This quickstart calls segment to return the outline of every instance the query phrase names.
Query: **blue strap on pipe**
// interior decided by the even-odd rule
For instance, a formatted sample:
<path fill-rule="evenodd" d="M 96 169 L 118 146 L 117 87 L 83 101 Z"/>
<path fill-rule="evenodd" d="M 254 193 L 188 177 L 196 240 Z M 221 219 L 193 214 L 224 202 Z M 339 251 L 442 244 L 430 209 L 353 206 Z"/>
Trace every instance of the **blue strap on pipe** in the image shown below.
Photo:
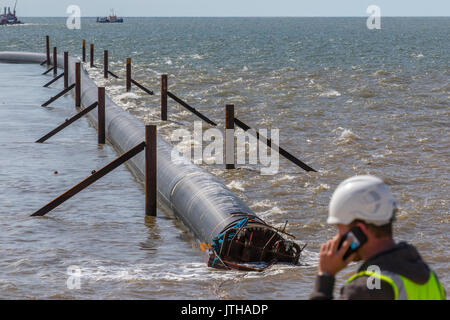
<path fill-rule="evenodd" d="M 229 232 L 228 235 L 227 240 L 231 241 L 239 229 L 247 225 L 249 219 L 247 218 L 243 218 L 231 227 L 231 229 L 235 229 L 235 231 L 233 232 Z M 229 229 L 228 230 L 223 232 L 219 234 L 215 237 L 213 239 L 212 247 L 216 253 L 220 252 L 220 249 L 223 243 L 225 234 Z M 214 264 L 215 260 L 213 263 Z"/>

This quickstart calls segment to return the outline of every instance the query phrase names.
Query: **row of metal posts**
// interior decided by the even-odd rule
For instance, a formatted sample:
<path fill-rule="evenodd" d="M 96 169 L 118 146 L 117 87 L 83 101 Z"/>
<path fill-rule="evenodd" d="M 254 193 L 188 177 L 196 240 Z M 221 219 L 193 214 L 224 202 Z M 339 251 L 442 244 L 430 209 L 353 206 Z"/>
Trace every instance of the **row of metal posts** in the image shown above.
<path fill-rule="evenodd" d="M 156 216 L 156 157 L 156 135 L 157 129 L 155 125 L 146 125 L 145 141 L 100 170 L 97 174 L 94 170 L 93 176 L 86 179 L 93 182 L 88 183 L 84 181 L 73 188 L 80 191 L 141 151 L 146 150 L 145 175 L 145 191 L 146 215 Z M 53 69 L 54 79 L 45 85 L 46 87 L 64 75 L 64 90 L 42 105 L 45 106 L 54 101 L 75 87 L 75 104 L 77 108 L 81 107 L 81 62 L 75 63 L 75 83 L 69 87 L 68 80 L 68 52 L 64 52 L 64 73 L 57 77 L 57 48 L 53 47 L 53 67 L 50 68 L 51 61 L 50 56 L 50 45 L 49 36 L 46 36 L 46 53 L 48 70 L 44 74 Z M 235 124 L 245 131 L 252 129 L 234 116 L 234 105 L 228 104 L 225 109 L 225 169 L 235 169 L 235 155 L 234 136 Z M 88 107 L 36 142 L 44 141 L 98 106 L 98 144 L 104 144 L 106 139 L 105 130 L 105 87 L 98 87 L 98 101 Z M 164 73 L 161 77 L 161 120 L 167 121 L 168 96 L 212 126 L 218 125 L 168 90 L 168 75 Z M 130 92 L 132 84 L 153 96 L 153 91 L 146 88 L 133 79 L 131 75 L 131 58 L 126 58 L 126 91 Z M 307 171 L 316 171 L 279 146 L 277 146 L 280 155 Z M 110 71 L 108 65 L 108 51 L 104 50 L 104 78 L 108 78 L 109 74 L 117 78 L 119 77 Z M 258 131 L 254 131 L 254 135 L 266 143 L 268 147 L 273 147 L 271 139 L 262 138 Z M 96 67 L 94 63 L 94 45 L 90 44 L 90 67 Z M 82 61 L 86 63 L 86 41 L 82 40 Z M 50 209 L 37 212 L 32 215 L 43 215 L 51 210 L 51 203 L 47 205 Z M 58 198 L 52 202 L 58 203 Z"/>
<path fill-rule="evenodd" d="M 215 126 L 218 125 L 169 91 L 168 90 L 168 77 L 166 73 L 161 76 L 161 96 L 160 100 L 161 104 L 161 121 L 167 121 L 168 117 L 168 97 L 169 97 L 211 125 Z M 238 119 L 234 115 L 234 105 L 227 105 L 225 112 L 225 128 L 228 133 L 234 133 L 235 124 L 245 131 L 252 129 L 250 127 Z M 127 92 L 131 91 L 132 83 L 152 96 L 154 92 L 146 88 L 134 80 L 131 75 L 131 58 L 126 58 L 126 90 Z M 307 171 L 311 171 L 315 172 L 316 170 L 307 165 L 284 149 L 278 146 L 280 155 L 281 155 L 298 166 Z M 226 169 L 235 169 L 234 142 L 230 134 L 228 151 L 229 157 L 226 156 Z M 104 78 L 108 78 L 109 74 L 116 78 L 120 78 L 109 70 L 108 55 L 108 50 L 104 50 Z M 95 68 L 94 59 L 94 45 L 90 44 L 90 66 Z M 86 41 L 82 39 L 82 61 L 86 63 Z M 272 142 L 269 138 L 267 141 L 262 140 L 271 148 Z M 258 131 L 256 131 L 257 140 L 261 138 Z M 47 48 L 49 48 L 48 37 L 47 38 Z M 234 152 L 232 157 L 229 152 Z"/>
<path fill-rule="evenodd" d="M 161 76 L 161 96 L 160 100 L 161 104 L 161 121 L 167 121 L 168 117 L 168 97 L 171 98 L 206 122 L 216 127 L 217 124 L 205 116 L 172 93 L 168 91 L 168 77 L 166 73 Z M 227 105 L 225 112 L 225 128 L 228 133 L 234 133 L 235 124 L 245 131 L 252 129 L 234 116 L 234 105 Z M 131 91 L 132 83 L 152 96 L 154 92 L 146 88 L 134 80 L 131 75 L 131 58 L 126 58 L 126 90 L 127 92 Z M 281 155 L 298 166 L 307 171 L 317 171 L 312 168 L 279 146 L 278 145 L 280 155 Z M 226 156 L 226 169 L 235 169 L 234 142 L 230 134 L 228 151 L 229 157 Z M 117 78 L 119 77 L 109 70 L 108 61 L 108 50 L 104 50 L 104 78 L 108 78 L 109 74 Z M 94 44 L 90 44 L 90 66 L 95 68 L 94 59 Z M 86 41 L 82 39 L 82 61 L 86 63 Z M 50 57 L 49 48 L 49 39 L 47 35 L 47 57 Z M 273 143 L 269 138 L 267 141 L 262 140 L 270 147 Z M 257 139 L 261 138 L 257 130 L 256 135 Z M 232 157 L 229 152 L 234 152 Z"/>
<path fill-rule="evenodd" d="M 92 171 L 92 175 L 88 177 L 47 204 L 43 207 L 32 214 L 32 216 L 42 216 L 52 210 L 102 177 L 127 161 L 140 152 L 145 150 L 145 170 L 144 174 L 145 194 L 145 211 L 147 216 L 156 216 L 157 212 L 157 129 L 155 125 L 145 125 L 145 141 L 128 151 L 102 168 L 96 171 Z M 37 141 L 36 142 L 42 143 L 58 132 L 88 113 L 96 107 L 98 108 L 98 144 L 106 144 L 105 123 L 105 87 L 98 87 L 98 94 L 97 101 L 77 114 Z M 75 83 L 70 87 L 68 83 L 68 52 L 64 52 L 64 73 L 59 76 L 64 76 L 64 90 L 55 97 L 51 98 L 45 105 L 54 101 L 73 88 L 75 89 L 75 107 L 81 108 L 81 62 L 75 62 Z M 48 68 L 53 62 L 53 73 L 55 78 L 57 74 L 57 50 L 55 46 L 53 49 L 53 59 L 50 59 L 50 44 L 49 37 L 46 36 L 46 61 Z M 107 51 L 105 51 L 105 61 L 107 61 Z M 93 61 L 93 50 L 91 50 L 91 58 Z M 83 53 L 85 53 L 84 47 L 85 41 L 83 41 Z"/>
<path fill-rule="evenodd" d="M 160 100 L 161 104 L 161 117 L 160 115 L 162 121 L 167 121 L 168 117 L 168 75 L 164 73 L 161 77 L 161 96 Z M 234 105 L 226 105 L 225 120 L 225 126 L 226 132 L 233 132 L 234 128 Z M 126 91 L 129 92 L 131 91 L 132 81 L 132 71 L 131 58 L 126 58 Z M 104 78 L 108 78 L 109 70 L 109 55 L 108 50 L 104 50 Z M 226 169 L 235 169 L 235 158 L 233 153 L 233 156 L 226 156 L 227 161 L 226 162 Z M 93 60 L 94 60 L 94 46 L 92 43 L 90 46 L 90 66 L 95 67 Z M 82 42 L 82 61 L 86 63 L 86 42 L 84 39 Z M 230 138 L 227 139 L 230 146 L 230 141 L 232 142 Z M 235 144 L 231 144 L 232 148 Z"/>

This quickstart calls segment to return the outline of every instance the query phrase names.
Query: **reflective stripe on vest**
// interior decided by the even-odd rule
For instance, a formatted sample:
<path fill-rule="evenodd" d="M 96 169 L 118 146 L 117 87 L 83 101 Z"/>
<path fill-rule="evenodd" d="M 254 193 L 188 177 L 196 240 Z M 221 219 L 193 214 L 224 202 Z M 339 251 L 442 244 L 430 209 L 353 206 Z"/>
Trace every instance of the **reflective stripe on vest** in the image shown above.
<path fill-rule="evenodd" d="M 405 277 L 391 272 L 383 271 L 379 273 L 367 271 L 362 271 L 347 279 L 348 284 L 358 277 L 365 276 L 380 279 L 390 284 L 393 288 L 395 300 L 445 300 L 445 292 L 443 287 L 432 270 L 431 272 L 428 280 L 425 284 L 421 285 L 414 282 Z"/>

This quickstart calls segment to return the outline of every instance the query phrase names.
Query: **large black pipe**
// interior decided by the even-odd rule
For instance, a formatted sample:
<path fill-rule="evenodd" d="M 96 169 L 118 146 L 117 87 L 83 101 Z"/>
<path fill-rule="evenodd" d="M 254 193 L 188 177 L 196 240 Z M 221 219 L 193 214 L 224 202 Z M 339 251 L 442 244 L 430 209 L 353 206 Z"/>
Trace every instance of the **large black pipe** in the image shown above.
<path fill-rule="evenodd" d="M 252 258 L 241 259 L 244 254 L 242 250 L 228 250 L 228 256 L 216 246 L 216 251 L 221 251 L 221 256 L 239 260 L 254 259 L 259 261 L 268 259 L 264 250 L 271 250 L 277 240 L 281 239 L 278 233 L 268 226 L 237 196 L 215 177 L 190 161 L 180 161 L 172 157 L 173 147 L 158 135 L 157 142 L 157 178 L 158 200 L 173 211 L 196 236 L 202 242 L 218 245 L 220 238 L 228 230 L 234 230 L 234 235 L 241 231 L 241 241 L 246 241 L 242 237 L 250 237 L 250 241 L 257 243 L 259 237 L 263 253 L 250 255 Z M 106 127 L 106 137 L 119 152 L 123 153 L 144 141 L 145 129 L 145 124 L 119 107 L 106 95 L 105 103 L 106 115 L 105 123 Z M 82 106 L 88 106 L 97 100 L 97 87 L 86 71 L 82 68 L 81 77 L 81 100 Z M 20 63 L 41 63 L 45 58 L 45 54 L 16 52 L 0 52 L 0 61 Z M 145 158 L 143 152 L 129 161 L 130 166 L 134 173 L 143 181 L 145 169 Z M 80 60 L 70 57 L 68 77 L 71 84 L 75 82 L 74 64 Z M 97 125 L 97 112 L 88 114 L 94 125 Z M 297 250 L 293 249 L 295 252 L 291 254 L 295 263 L 298 259 Z M 284 246 L 277 243 L 277 249 L 288 251 Z M 254 232 L 245 232 L 245 227 L 251 227 Z M 63 67 L 63 58 L 59 58 L 59 66 Z M 232 240 L 237 242 L 239 237 L 235 236 Z M 239 230 L 235 229 L 237 225 L 241 226 Z M 283 260 L 282 256 L 276 259 Z M 287 246 L 292 248 L 293 244 Z"/>

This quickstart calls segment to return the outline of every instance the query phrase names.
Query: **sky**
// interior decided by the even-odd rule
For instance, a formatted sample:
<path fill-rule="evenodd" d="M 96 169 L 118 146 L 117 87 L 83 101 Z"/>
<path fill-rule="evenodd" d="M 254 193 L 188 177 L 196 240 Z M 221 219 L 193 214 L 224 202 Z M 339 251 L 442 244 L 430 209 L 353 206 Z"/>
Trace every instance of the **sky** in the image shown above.
<path fill-rule="evenodd" d="M 353 16 L 369 16 L 366 10 L 369 5 L 376 5 L 380 7 L 382 16 L 450 16 L 450 0 L 18 0 L 17 13 L 18 17 L 47 16 L 55 16 L 64 17 L 69 15 L 65 12 L 69 5 L 79 5 L 82 17 L 105 16 L 109 14 L 111 8 L 114 8 L 119 16 L 160 17 L 175 17 L 179 16 L 198 17 L 206 16 L 210 17 L 229 16 L 235 17 L 242 16 L 280 16 L 311 17 L 322 16 L 326 17 Z M 9 6 L 13 7 L 15 0 L 0 0 L 0 7 Z"/>

